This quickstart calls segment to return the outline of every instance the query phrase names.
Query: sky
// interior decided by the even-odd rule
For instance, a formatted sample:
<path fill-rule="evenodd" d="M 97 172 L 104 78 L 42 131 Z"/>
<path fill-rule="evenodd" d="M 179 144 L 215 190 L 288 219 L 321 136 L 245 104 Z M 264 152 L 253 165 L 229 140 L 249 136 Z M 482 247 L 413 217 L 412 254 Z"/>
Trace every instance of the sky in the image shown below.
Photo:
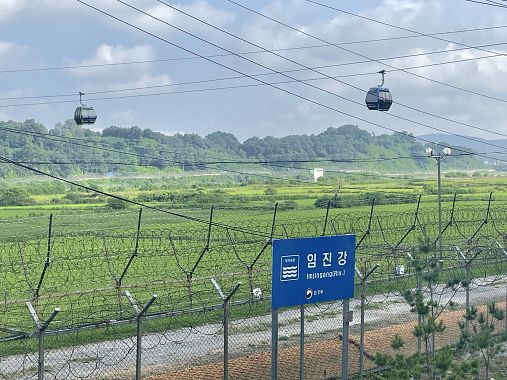
<path fill-rule="evenodd" d="M 315 0 L 350 13 L 333 10 L 305 0 L 234 0 L 295 29 L 268 20 L 226 0 L 121 0 L 82 0 L 93 6 L 148 32 L 144 32 L 105 15 L 75 0 L 0 0 L 0 121 L 34 119 L 49 128 L 72 117 L 79 100 L 78 91 L 85 92 L 84 102 L 95 107 L 98 117 L 93 129 L 100 130 L 109 126 L 148 128 L 168 134 L 195 133 L 204 136 L 215 131 L 231 132 L 241 140 L 254 136 L 283 136 L 293 134 L 317 134 L 330 127 L 353 124 L 376 134 L 406 131 L 421 135 L 442 131 L 491 139 L 505 138 L 507 134 L 507 79 L 507 14 L 507 9 L 460 0 L 383 0 L 345 1 Z M 378 70 L 387 69 L 385 86 L 390 89 L 395 102 L 388 113 L 367 110 L 363 102 L 366 91 L 380 82 Z M 412 33 L 407 30 L 426 34 L 497 26 L 493 29 L 438 35 L 433 38 Z M 231 34 L 217 30 L 170 8 L 168 4 Z M 252 75 L 264 82 L 275 83 L 276 88 L 252 79 Z M 284 49 L 273 54 L 265 50 Z M 147 13 L 130 8 L 127 3 Z M 104 64 L 109 66 L 77 67 Z"/>

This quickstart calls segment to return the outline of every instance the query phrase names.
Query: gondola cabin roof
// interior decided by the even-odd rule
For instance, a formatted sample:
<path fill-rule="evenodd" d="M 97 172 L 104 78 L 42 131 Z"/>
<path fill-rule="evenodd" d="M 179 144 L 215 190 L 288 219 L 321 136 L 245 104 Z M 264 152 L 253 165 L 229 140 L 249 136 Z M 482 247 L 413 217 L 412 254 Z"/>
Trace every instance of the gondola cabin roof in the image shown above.
<path fill-rule="evenodd" d="M 376 87 L 372 87 L 368 92 L 365 99 L 368 110 L 388 111 L 392 104 L 392 97 L 390 92 L 388 88 L 378 86 Z"/>

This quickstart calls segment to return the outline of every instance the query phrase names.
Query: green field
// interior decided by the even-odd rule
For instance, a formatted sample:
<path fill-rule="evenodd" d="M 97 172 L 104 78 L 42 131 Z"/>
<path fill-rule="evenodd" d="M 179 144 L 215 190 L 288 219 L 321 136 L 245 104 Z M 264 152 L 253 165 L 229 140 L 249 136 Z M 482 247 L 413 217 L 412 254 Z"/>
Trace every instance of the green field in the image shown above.
<path fill-rule="evenodd" d="M 344 180 L 337 183 L 291 184 L 272 183 L 221 187 L 202 184 L 194 188 L 144 189 L 142 182 L 124 190 L 124 182 L 98 180 L 89 184 L 130 199 L 181 194 L 195 203 L 183 203 L 176 197 L 174 202 L 145 201 L 137 243 L 139 206 L 126 204 L 123 210 L 113 210 L 103 198 L 89 203 L 57 203 L 54 199 L 64 199 L 68 193 L 32 194 L 34 205 L 0 207 L 0 327 L 29 332 L 33 325 L 24 302 L 31 301 L 43 316 L 56 307 L 63 309 L 52 327 L 73 327 L 104 321 L 132 318 L 132 311 L 123 293 L 127 289 L 143 302 L 156 292 L 160 297 L 150 312 L 177 312 L 219 304 L 209 279 L 214 277 L 226 290 L 240 280 L 243 284 L 235 299 L 250 301 L 252 288 L 260 287 L 267 296 L 270 292 L 271 247 L 267 244 L 274 221 L 273 238 L 312 236 L 327 234 L 353 233 L 365 239 L 357 251 L 357 265 L 382 264 L 375 278 L 392 278 L 395 265 L 410 266 L 404 252 L 410 251 L 424 234 L 433 238 L 437 236 L 436 196 L 432 179 L 398 178 L 394 179 L 369 179 L 367 184 L 356 180 Z M 486 266 L 487 262 L 502 257 L 496 242 L 503 244 L 507 225 L 507 205 L 506 177 L 445 178 L 443 225 L 450 220 L 454 190 L 460 189 L 454 211 L 455 222 L 444 234 L 446 266 L 458 265 L 452 245 L 457 244 L 465 249 L 480 245 L 485 251 L 482 274 L 492 273 L 499 268 Z M 325 220 L 326 208 L 314 206 L 320 198 L 338 201 Z M 383 203 L 375 206 L 369 234 L 365 235 L 368 228 L 373 197 Z M 488 222 L 484 224 L 490 191 L 494 191 Z M 266 309 L 265 305 L 241 310 L 244 315 Z M 214 210 L 211 231 L 208 224 L 210 209 L 213 204 Z M 414 220 L 419 195 L 422 195 L 418 218 Z M 50 240 L 48 240 L 49 214 L 53 215 Z M 274 211 L 276 202 L 278 207 L 275 220 Z M 175 327 L 184 322 L 173 321 Z M 187 217 L 172 215 L 172 211 Z"/>

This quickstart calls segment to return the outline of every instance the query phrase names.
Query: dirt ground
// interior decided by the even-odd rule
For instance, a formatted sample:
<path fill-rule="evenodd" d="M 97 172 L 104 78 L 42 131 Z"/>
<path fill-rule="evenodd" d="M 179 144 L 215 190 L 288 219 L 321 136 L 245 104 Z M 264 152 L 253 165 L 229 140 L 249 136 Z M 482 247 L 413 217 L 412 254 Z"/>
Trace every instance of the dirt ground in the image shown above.
<path fill-rule="evenodd" d="M 339 376 L 341 371 L 341 338 L 336 338 L 305 344 L 305 379 L 312 380 L 321 380 Z M 401 350 L 405 353 L 414 353 L 417 349 L 417 340 L 413 335 L 414 322 L 410 322 L 372 330 L 365 332 L 365 369 L 370 369 L 374 367 L 372 359 L 376 352 L 395 353 L 390 344 L 396 333 L 406 342 Z M 255 380 L 270 379 L 271 367 L 271 357 L 269 352 L 263 352 L 229 360 L 229 374 L 231 380 Z M 223 379 L 223 362 L 198 366 L 156 375 L 146 378 L 148 380 L 215 380 Z M 299 347 L 291 347 L 279 350 L 279 360 L 278 371 L 280 380 L 291 380 L 299 378 Z M 443 313 L 440 318 L 446 326 L 445 330 L 436 336 L 436 346 L 453 345 L 460 336 L 458 321 L 463 319 L 463 310 Z M 349 374 L 359 373 L 359 336 L 351 334 L 349 349 Z M 496 329 L 501 330 L 504 326 L 503 320 Z M 484 311 L 484 306 L 478 311 Z M 152 373 L 159 371 L 152 369 Z"/>

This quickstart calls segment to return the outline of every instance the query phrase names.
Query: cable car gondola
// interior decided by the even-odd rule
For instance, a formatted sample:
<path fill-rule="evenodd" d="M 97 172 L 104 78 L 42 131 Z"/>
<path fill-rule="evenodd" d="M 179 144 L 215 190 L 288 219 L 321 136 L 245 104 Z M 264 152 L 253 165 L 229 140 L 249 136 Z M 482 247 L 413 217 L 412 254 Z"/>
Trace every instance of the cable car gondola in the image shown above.
<path fill-rule="evenodd" d="M 368 92 L 365 99 L 368 110 L 388 111 L 392 104 L 392 97 L 390 92 L 388 88 L 383 88 L 384 80 L 385 70 L 378 71 L 382 76 L 382 83 L 376 87 L 372 87 Z"/>
<path fill-rule="evenodd" d="M 88 125 L 94 124 L 97 118 L 97 115 L 93 107 L 89 107 L 82 103 L 82 96 L 85 93 L 79 92 L 81 106 L 77 107 L 74 114 L 74 119 L 77 125 L 89 124 Z"/>

